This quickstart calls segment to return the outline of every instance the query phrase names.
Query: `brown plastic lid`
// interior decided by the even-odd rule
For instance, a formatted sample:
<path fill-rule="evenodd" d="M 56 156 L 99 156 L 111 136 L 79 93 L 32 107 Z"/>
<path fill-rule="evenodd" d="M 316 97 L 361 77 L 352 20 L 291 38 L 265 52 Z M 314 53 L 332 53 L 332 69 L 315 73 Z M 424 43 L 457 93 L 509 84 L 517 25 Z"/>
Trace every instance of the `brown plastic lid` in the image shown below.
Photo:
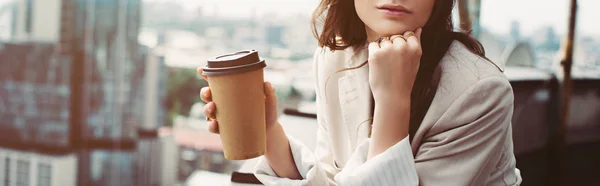
<path fill-rule="evenodd" d="M 264 60 L 260 60 L 257 50 L 245 50 L 237 52 L 223 55 L 212 58 L 208 60 L 207 65 L 203 69 L 203 74 L 207 76 L 229 75 L 242 73 L 257 70 L 266 67 L 266 64 Z"/>

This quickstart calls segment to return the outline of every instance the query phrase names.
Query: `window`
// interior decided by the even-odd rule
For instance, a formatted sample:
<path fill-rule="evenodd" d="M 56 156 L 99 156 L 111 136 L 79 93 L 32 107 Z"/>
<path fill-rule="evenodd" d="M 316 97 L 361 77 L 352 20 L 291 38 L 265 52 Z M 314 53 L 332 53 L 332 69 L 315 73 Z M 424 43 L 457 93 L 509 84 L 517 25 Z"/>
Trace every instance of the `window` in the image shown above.
<path fill-rule="evenodd" d="M 35 0 L 26 0 L 26 19 L 25 32 L 27 33 L 31 33 L 32 29 L 33 15 L 33 1 Z"/>
<path fill-rule="evenodd" d="M 5 158 L 5 169 L 4 174 L 5 172 L 4 179 L 5 177 L 4 184 L 5 185 L 7 186 L 10 185 L 10 160 L 7 156 L 7 158 Z"/>
<path fill-rule="evenodd" d="M 526 0 L 528 1 L 510 0 L 499 1 L 491 0 L 481 0 L 480 24 L 481 30 L 478 38 L 484 46 L 487 57 L 496 62 L 504 63 L 508 67 L 529 67 L 552 70 L 558 56 L 562 55 L 559 50 L 562 38 L 566 37 L 568 25 L 569 10 L 570 6 L 569 1 Z M 600 1 L 588 0 L 579 0 L 575 43 L 574 68 L 588 69 L 599 68 L 600 64 L 598 54 L 600 43 L 599 35 L 597 31 L 600 27 L 595 19 L 600 15 L 594 8 L 600 6 Z M 534 14 L 530 12 L 535 7 L 545 7 L 536 10 Z M 520 6 L 510 6 L 518 3 Z M 508 9 L 512 11 L 501 11 Z"/>
<path fill-rule="evenodd" d="M 29 186 L 29 180 L 30 169 L 29 171 L 30 166 L 30 162 L 26 160 L 18 160 L 17 163 L 17 176 L 16 185 L 19 186 Z"/>
<path fill-rule="evenodd" d="M 38 178 L 37 185 L 40 186 L 50 186 L 51 184 L 51 166 L 47 164 L 40 163 L 39 165 L 38 163 Z"/>

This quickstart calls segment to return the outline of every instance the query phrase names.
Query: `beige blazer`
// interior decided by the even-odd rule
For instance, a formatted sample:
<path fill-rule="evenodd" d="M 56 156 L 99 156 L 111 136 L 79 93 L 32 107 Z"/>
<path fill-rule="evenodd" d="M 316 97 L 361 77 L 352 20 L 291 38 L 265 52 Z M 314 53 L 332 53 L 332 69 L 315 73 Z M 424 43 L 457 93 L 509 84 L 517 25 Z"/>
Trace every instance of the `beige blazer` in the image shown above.
<path fill-rule="evenodd" d="M 460 42 L 455 41 L 440 64 L 441 78 L 435 97 L 421 125 L 410 144 L 406 139 L 375 158 L 367 161 L 369 125 L 365 121 L 370 118 L 371 95 L 368 79 L 368 65 L 362 68 L 333 74 L 338 70 L 359 65 L 369 57 L 366 48 L 354 54 L 353 49 L 334 51 L 319 49 L 315 52 L 315 71 L 319 128 L 317 134 L 317 146 L 315 150 L 305 148 L 300 142 L 290 137 L 290 146 L 297 166 L 304 179 L 300 180 L 279 179 L 264 159 L 259 160 L 255 174 L 265 185 L 454 185 L 519 185 L 521 180 L 513 152 L 511 121 L 514 100 L 511 86 L 501 70 L 494 64 L 472 53 Z M 326 79 L 331 75 L 325 89 Z"/>

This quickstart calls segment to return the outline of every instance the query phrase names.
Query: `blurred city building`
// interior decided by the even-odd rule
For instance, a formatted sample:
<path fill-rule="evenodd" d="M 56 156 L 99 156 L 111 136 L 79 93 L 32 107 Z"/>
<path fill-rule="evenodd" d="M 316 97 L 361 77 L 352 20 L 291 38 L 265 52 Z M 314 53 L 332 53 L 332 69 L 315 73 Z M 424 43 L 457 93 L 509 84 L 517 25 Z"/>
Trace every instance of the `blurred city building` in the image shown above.
<path fill-rule="evenodd" d="M 133 181 L 132 185 L 146 186 L 144 185 L 153 186 L 170 186 L 175 185 L 179 182 L 177 178 L 177 173 L 179 165 L 178 159 L 180 150 L 173 134 L 169 129 L 162 128 L 156 133 L 152 132 L 146 136 L 142 133 L 139 137 L 137 145 L 137 150 L 134 155 L 135 159 L 134 178 L 138 179 Z"/>
<path fill-rule="evenodd" d="M 141 0 L 15 0 L 4 5 L 10 13 L 10 34 L 2 39 L 0 46 L 0 153 L 2 160 L 2 184 L 7 185 L 50 185 L 54 186 L 85 185 L 94 186 L 117 185 L 172 185 L 176 183 L 175 163 L 178 151 L 172 137 L 158 135 L 157 129 L 165 122 L 164 106 L 166 70 L 163 57 L 154 53 L 154 49 L 140 46 L 137 41 L 140 24 Z"/>
<path fill-rule="evenodd" d="M 200 119 L 191 117 L 189 118 L 183 117 L 179 117 L 175 120 L 172 132 L 180 152 L 178 159 L 178 180 L 182 182 L 186 181 L 190 175 L 197 170 L 202 170 L 220 174 L 230 174 L 241 166 L 242 161 L 231 161 L 224 158 L 221 140 L 218 135 L 210 133 L 204 126 L 206 126 L 206 122 L 205 118 Z"/>
<path fill-rule="evenodd" d="M 14 15 L 12 24 L 14 28 L 13 27 L 12 39 L 19 41 L 34 41 L 55 42 L 59 40 L 61 5 L 62 0 L 19 0 L 17 1 L 13 1 Z"/>
<path fill-rule="evenodd" d="M 12 149 L 0 148 L 0 185 L 5 186 L 19 186 L 26 185 L 49 186 L 54 186 L 73 185 L 76 181 L 76 171 L 77 165 L 76 156 L 72 154 L 68 155 L 53 155 L 20 151 L 16 151 Z"/>

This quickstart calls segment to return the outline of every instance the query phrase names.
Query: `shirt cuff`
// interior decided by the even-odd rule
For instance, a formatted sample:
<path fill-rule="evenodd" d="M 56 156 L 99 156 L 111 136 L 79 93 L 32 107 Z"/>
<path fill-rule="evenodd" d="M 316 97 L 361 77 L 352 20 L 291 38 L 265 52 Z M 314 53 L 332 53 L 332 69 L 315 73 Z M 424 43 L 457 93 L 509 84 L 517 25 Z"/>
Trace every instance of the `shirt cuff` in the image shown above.
<path fill-rule="evenodd" d="M 348 162 L 341 172 L 335 176 L 335 181 L 341 185 L 398 185 L 402 186 L 413 185 L 418 185 L 418 177 L 411 148 L 408 137 L 406 137 L 382 153 L 367 161 L 367 160 L 371 139 L 366 139 L 359 145 L 350 158 Z"/>
<path fill-rule="evenodd" d="M 282 178 L 278 177 L 274 171 L 270 166 L 267 160 L 264 156 L 260 157 L 254 173 L 257 178 L 265 185 L 328 185 L 327 180 L 324 176 L 320 171 L 318 162 L 312 151 L 299 141 L 288 135 L 288 139 L 296 167 L 303 178 L 303 180 L 292 180 L 288 178 Z"/>

